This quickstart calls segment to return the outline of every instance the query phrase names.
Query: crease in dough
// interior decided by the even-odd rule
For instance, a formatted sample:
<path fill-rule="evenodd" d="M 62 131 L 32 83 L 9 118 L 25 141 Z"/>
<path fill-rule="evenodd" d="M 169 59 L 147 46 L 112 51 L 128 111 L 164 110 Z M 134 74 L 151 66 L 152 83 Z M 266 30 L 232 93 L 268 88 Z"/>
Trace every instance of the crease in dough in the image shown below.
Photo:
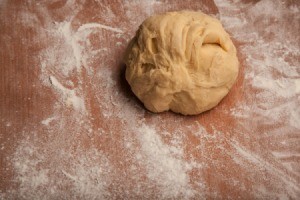
<path fill-rule="evenodd" d="M 195 115 L 215 107 L 227 94 L 237 78 L 238 72 L 238 60 L 236 54 L 236 49 L 230 38 L 218 20 L 201 12 L 185 11 L 180 11 L 151 16 L 142 23 L 134 37 L 129 44 L 124 58 L 126 66 L 126 79 L 135 95 L 142 101 L 147 109 L 156 113 L 170 110 L 185 115 Z"/>

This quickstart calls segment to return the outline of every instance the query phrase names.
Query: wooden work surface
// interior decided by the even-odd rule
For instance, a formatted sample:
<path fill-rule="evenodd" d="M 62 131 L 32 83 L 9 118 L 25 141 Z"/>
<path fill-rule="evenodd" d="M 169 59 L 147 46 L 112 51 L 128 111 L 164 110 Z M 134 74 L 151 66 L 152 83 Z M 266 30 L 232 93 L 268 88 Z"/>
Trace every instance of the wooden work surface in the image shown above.
<path fill-rule="evenodd" d="M 135 0 L 131 1 L 113 0 L 78 1 L 74 0 L 32 1 L 1 0 L 0 5 L 0 199 L 239 199 L 300 199 L 300 52 L 300 8 L 299 1 L 243 0 L 239 1 L 227 0 L 186 0 Z M 219 18 L 231 36 L 237 48 L 240 65 L 238 80 L 228 95 L 216 108 L 197 116 L 182 116 L 170 112 L 155 114 L 148 112 L 132 93 L 124 77 L 125 68 L 122 59 L 126 46 L 143 20 L 152 14 L 184 9 L 199 10 Z"/>

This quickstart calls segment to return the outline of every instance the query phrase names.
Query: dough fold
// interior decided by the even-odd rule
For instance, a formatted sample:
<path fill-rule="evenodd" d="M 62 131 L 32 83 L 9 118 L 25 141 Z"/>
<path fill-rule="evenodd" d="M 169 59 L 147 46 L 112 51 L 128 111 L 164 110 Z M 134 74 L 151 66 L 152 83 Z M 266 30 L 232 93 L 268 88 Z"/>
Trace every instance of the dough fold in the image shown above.
<path fill-rule="evenodd" d="M 133 92 L 144 104 L 147 109 L 153 112 L 161 112 L 169 110 L 186 115 L 192 115 L 201 113 L 210 109 L 217 105 L 229 91 L 236 79 L 238 74 L 238 60 L 236 54 L 236 49 L 229 36 L 223 28 L 220 22 L 216 19 L 200 12 L 184 11 L 179 12 L 171 12 L 159 15 L 151 16 L 142 23 L 127 49 L 125 57 L 126 71 L 126 79 L 130 85 Z"/>

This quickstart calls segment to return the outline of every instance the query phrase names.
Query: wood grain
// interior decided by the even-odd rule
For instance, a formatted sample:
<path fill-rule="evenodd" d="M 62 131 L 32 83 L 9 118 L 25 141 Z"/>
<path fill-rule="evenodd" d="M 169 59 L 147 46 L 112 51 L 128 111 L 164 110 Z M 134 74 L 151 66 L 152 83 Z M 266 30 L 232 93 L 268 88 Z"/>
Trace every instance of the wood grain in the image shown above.
<path fill-rule="evenodd" d="M 35 196 L 23 185 L 15 165 L 23 151 L 25 158 L 38 160 L 39 164 L 34 166 L 37 171 L 47 169 L 50 182 L 33 189 L 36 195 L 47 194 L 46 199 L 87 199 L 94 196 L 82 196 L 74 192 L 73 181 L 60 184 L 53 195 L 47 192 L 49 186 L 55 185 L 55 180 L 62 180 L 61 166 L 72 171 L 73 162 L 87 159 L 86 164 L 103 162 L 91 154 L 93 148 L 107 156 L 114 172 L 107 172 L 112 180 L 107 187 L 109 195 L 104 197 L 112 199 L 126 198 L 137 199 L 142 197 L 151 199 L 162 198 L 160 185 L 147 177 L 147 167 L 133 158 L 142 147 L 135 135 L 129 132 L 128 127 L 135 126 L 141 122 L 155 127 L 164 144 L 170 145 L 176 136 L 181 138 L 184 161 L 189 163 L 196 162 L 199 166 L 187 172 L 190 186 L 195 192 L 194 199 L 217 199 L 250 199 L 257 198 L 256 193 L 260 187 L 269 192 L 258 197 L 271 198 L 278 197 L 283 194 L 290 198 L 299 197 L 300 174 L 288 170 L 268 152 L 281 148 L 272 144 L 272 139 L 263 140 L 264 133 L 281 125 L 279 120 L 276 125 L 254 120 L 254 115 L 242 120 L 228 113 L 242 102 L 249 104 L 255 102 L 256 89 L 246 85 L 244 81 L 247 56 L 239 51 L 244 42 L 233 38 L 238 50 L 240 65 L 238 80 L 230 92 L 217 107 L 200 115 L 186 117 L 169 112 L 154 114 L 144 110 L 143 106 L 132 93 L 124 77 L 125 68 L 122 59 L 128 41 L 132 38 L 140 23 L 151 14 L 185 9 L 200 10 L 211 15 L 218 15 L 219 11 L 214 2 L 209 0 L 167 1 L 148 1 L 112 1 L 68 1 L 64 0 L 35 2 L 14 0 L 0 2 L 0 159 L 0 196 L 9 199 L 29 199 Z M 75 68 L 68 74 L 64 73 L 61 64 L 67 51 L 71 51 L 71 47 L 65 48 L 63 37 L 48 29 L 70 21 L 71 29 L 75 32 L 81 25 L 94 22 L 123 30 L 122 35 L 103 29 L 91 32 L 87 37 L 91 45 L 81 53 L 87 57 L 86 62 L 80 62 L 80 71 Z M 83 96 L 87 114 L 79 114 L 65 104 L 61 94 L 51 85 L 50 76 L 55 76 L 63 86 L 69 89 L 75 88 L 77 93 Z M 290 149 L 299 154 L 299 129 L 291 128 L 289 132 L 281 137 L 287 139 L 296 138 Z M 240 153 L 250 152 L 260 157 L 247 165 L 238 163 L 235 158 Z M 105 77 L 98 75 L 101 70 L 109 71 L 111 77 L 115 82 L 110 91 L 104 83 Z M 57 117 L 48 127 L 40 122 L 52 116 Z M 105 48 L 102 53 L 98 53 L 93 57 L 89 54 L 92 50 Z M 28 155 L 24 144 L 33 146 L 34 152 Z M 122 113 L 129 114 L 125 109 L 131 110 L 137 117 L 126 116 L 121 118 Z M 299 156 L 295 156 L 292 160 L 299 172 Z M 130 151 L 125 148 L 125 141 L 130 141 L 134 150 Z M 123 110 L 113 104 L 125 101 Z M 299 66 L 299 59 L 297 55 L 290 60 Z M 284 181 L 273 174 L 278 172 L 285 177 Z M 245 5 L 258 3 L 256 1 L 244 1 Z M 64 161 L 60 152 L 69 153 Z M 297 7 L 297 1 L 289 1 L 288 3 Z M 241 123 L 249 124 L 248 128 L 241 128 Z M 236 144 L 240 145 L 240 151 L 235 150 Z M 185 194 L 179 194 L 178 199 L 184 198 Z M 66 57 L 65 60 L 74 60 L 74 57 Z M 138 166 L 136 170 L 132 171 L 131 166 Z M 281 191 L 276 184 L 283 184 Z M 108 118 L 103 113 L 112 113 Z M 26 173 L 22 178 L 31 178 Z M 199 131 L 199 127 L 205 128 L 203 132 Z M 246 160 L 246 156 L 239 159 Z"/>

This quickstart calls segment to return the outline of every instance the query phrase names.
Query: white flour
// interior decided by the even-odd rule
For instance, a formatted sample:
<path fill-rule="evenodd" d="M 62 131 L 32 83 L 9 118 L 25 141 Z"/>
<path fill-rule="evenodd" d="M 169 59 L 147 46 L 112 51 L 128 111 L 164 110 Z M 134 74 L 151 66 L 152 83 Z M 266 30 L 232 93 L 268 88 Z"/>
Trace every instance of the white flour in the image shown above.
<path fill-rule="evenodd" d="M 139 139 L 142 147 L 141 152 L 137 154 L 137 158 L 142 164 L 146 164 L 147 172 L 147 176 L 156 183 L 161 190 L 163 199 L 170 198 L 174 196 L 179 196 L 183 194 L 185 198 L 190 198 L 193 194 L 194 191 L 189 187 L 189 177 L 187 173 L 193 166 L 183 161 L 183 150 L 175 146 L 169 146 L 163 143 L 160 137 L 153 128 L 148 127 L 144 125 L 139 128 Z"/>
<path fill-rule="evenodd" d="M 77 96 L 74 90 L 71 90 L 66 88 L 59 82 L 58 81 L 54 76 L 50 76 L 49 78 L 51 83 L 55 88 L 56 89 L 61 93 L 63 98 L 64 98 L 64 102 L 66 106 L 73 106 L 73 107 L 76 111 L 80 111 L 82 113 L 86 112 L 85 104 L 84 103 L 83 99 Z"/>
<path fill-rule="evenodd" d="M 145 17 L 155 12 L 155 8 L 163 7 L 165 2 L 154 1 L 124 1 L 125 19 L 119 19 L 113 7 L 107 7 L 97 16 L 104 21 L 91 20 L 85 23 L 79 23 L 76 17 L 83 9 L 82 5 L 69 0 L 61 9 L 61 13 L 71 9 L 64 21 L 56 21 L 42 3 L 37 5 L 38 12 L 43 13 L 44 26 L 38 25 L 36 15 L 26 9 L 21 13 L 27 19 L 20 22 L 25 26 L 37 27 L 36 41 L 48 41 L 35 60 L 40 67 L 40 84 L 52 91 L 55 102 L 51 108 L 51 115 L 34 125 L 34 129 L 25 128 L 14 154 L 7 158 L 14 170 L 14 181 L 18 186 L 0 195 L 8 198 L 31 199 L 83 199 L 154 198 L 158 199 L 221 198 L 224 185 L 230 186 L 250 198 L 265 199 L 295 199 L 300 196 L 299 180 L 300 173 L 298 160 L 299 156 L 300 124 L 300 82 L 299 59 L 288 60 L 289 57 L 299 57 L 300 38 L 292 30 L 299 30 L 299 8 L 268 0 L 263 0 L 254 5 L 235 1 L 215 0 L 220 13 L 219 18 L 235 40 L 241 43 L 237 48 L 244 59 L 244 82 L 241 90 L 246 98 L 232 108 L 215 110 L 223 116 L 234 117 L 237 127 L 228 132 L 217 130 L 230 125 L 217 122 L 208 129 L 201 123 L 203 118 L 195 120 L 178 116 L 167 116 L 161 115 L 151 116 L 132 98 L 124 94 L 119 85 L 119 68 L 116 59 L 131 37 L 134 31 Z M 233 196 L 227 198 L 243 198 L 238 192 L 232 191 Z M 109 35 L 112 41 L 107 43 L 106 38 L 98 37 L 104 34 Z M 291 25 L 286 24 L 285 17 L 293 17 Z M 109 26 L 117 22 L 121 26 Z M 258 125 L 267 126 L 259 130 Z M 266 29 L 257 29 L 262 26 Z M 102 121 L 97 122 L 100 116 Z"/>
<path fill-rule="evenodd" d="M 223 1 L 216 1 L 220 11 L 221 20 L 226 28 L 233 34 L 233 37 L 243 41 L 247 40 L 246 44 L 241 46 L 240 50 L 242 54 L 246 56 L 245 79 L 245 89 L 250 86 L 259 90 L 254 98 L 255 104 L 250 106 L 255 108 L 252 112 L 244 106 L 242 109 L 247 109 L 247 112 L 240 110 L 240 113 L 246 113 L 250 117 L 254 113 L 266 118 L 276 121 L 285 120 L 284 126 L 288 125 L 288 129 L 290 125 L 300 130 L 300 110 L 299 106 L 300 100 L 299 81 L 300 75 L 299 66 L 299 62 L 288 62 L 286 57 L 294 55 L 299 58 L 300 35 L 296 35 L 290 36 L 289 30 L 299 30 L 299 23 L 297 23 L 300 19 L 299 15 L 296 16 L 292 13 L 295 12 L 295 7 L 285 8 L 287 6 L 275 1 L 266 0 L 258 3 L 254 6 L 250 5 L 227 3 Z M 295 18 L 291 25 L 286 24 L 285 17 Z M 243 8 L 247 11 L 237 14 L 232 14 L 239 7 Z M 255 30 L 254 24 L 257 26 L 268 27 L 262 31 Z M 247 90 L 244 92 L 247 94 Z"/>
<path fill-rule="evenodd" d="M 274 178 L 273 181 L 281 185 L 277 190 L 271 192 L 266 189 L 262 191 L 260 187 L 256 187 L 258 194 L 257 198 L 265 197 L 280 198 L 297 198 L 300 194 L 299 182 L 300 178 L 299 163 L 296 162 L 299 155 L 300 125 L 300 99 L 299 82 L 300 78 L 299 63 L 300 51 L 299 53 L 300 41 L 300 36 L 295 33 L 300 31 L 300 24 L 298 23 L 300 19 L 298 7 L 292 6 L 288 6 L 283 2 L 267 0 L 261 1 L 254 5 L 237 2 L 215 0 L 220 12 L 220 19 L 227 30 L 238 40 L 245 43 L 240 46 L 239 50 L 245 57 L 245 69 L 244 92 L 246 96 L 246 102 L 241 102 L 239 106 L 231 110 L 231 114 L 239 120 L 241 134 L 247 130 L 256 131 L 258 125 L 272 126 L 275 128 L 265 128 L 265 132 L 261 131 L 261 143 L 271 144 L 271 149 L 264 149 L 266 157 L 265 159 L 259 156 L 260 152 L 256 150 L 252 152 L 237 144 L 232 143 L 237 152 L 241 157 L 246 159 L 257 166 L 253 171 L 257 171 L 261 168 L 265 168 Z M 253 96 L 253 89 L 258 91 Z M 287 24 L 286 17 L 291 20 Z M 257 27 L 267 27 L 258 30 Z M 289 57 L 299 58 L 289 60 Z M 280 154 L 275 152 L 280 151 Z"/>

